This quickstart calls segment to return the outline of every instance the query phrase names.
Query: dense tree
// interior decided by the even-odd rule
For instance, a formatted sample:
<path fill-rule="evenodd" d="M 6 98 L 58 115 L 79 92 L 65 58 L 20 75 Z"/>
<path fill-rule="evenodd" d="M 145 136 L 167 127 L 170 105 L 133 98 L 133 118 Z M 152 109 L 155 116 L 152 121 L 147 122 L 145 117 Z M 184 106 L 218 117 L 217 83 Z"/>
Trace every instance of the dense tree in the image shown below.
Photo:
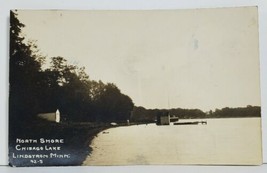
<path fill-rule="evenodd" d="M 103 87 L 101 92 L 97 92 L 96 94 L 97 94 L 94 98 L 96 99 L 95 102 L 97 108 L 96 115 L 98 115 L 96 118 L 97 121 L 109 121 L 107 122 L 116 121 L 124 121 L 128 119 L 130 119 L 131 110 L 133 109 L 133 105 L 134 105 L 131 99 L 127 96 L 121 93 L 121 92 L 117 87 L 116 85 L 109 83 Z"/>
<path fill-rule="evenodd" d="M 153 109 L 147 109 L 143 107 L 139 106 L 140 107 L 134 107 L 131 117 L 131 121 L 140 122 L 149 122 L 149 121 L 153 122 L 156 118 L 157 115 L 160 110 L 156 109 L 152 110 Z"/>
<path fill-rule="evenodd" d="M 24 26 L 18 19 L 15 13 L 11 11 L 10 18 L 10 107 L 10 119 L 17 119 L 26 120 L 36 118 L 36 114 L 42 112 L 50 112 L 59 109 L 64 118 L 69 121 L 103 121 L 107 122 L 114 121 L 125 121 L 130 118 L 130 113 L 133 108 L 133 102 L 129 97 L 121 93 L 118 87 L 111 83 L 105 84 L 101 81 L 96 81 L 90 80 L 88 75 L 85 71 L 85 67 L 78 67 L 74 65 L 70 65 L 64 57 L 57 56 L 51 58 L 50 67 L 43 69 L 42 64 L 44 61 L 44 57 L 38 54 L 38 50 L 36 44 L 33 42 L 25 43 L 25 39 L 21 35 L 21 31 Z"/>
<path fill-rule="evenodd" d="M 216 109 L 213 113 L 211 117 L 218 118 L 224 118 L 241 117 L 260 117 L 261 115 L 261 108 L 258 106 L 254 106 L 248 105 L 247 107 L 243 107 L 231 108 L 227 107 L 220 109 Z"/>
<path fill-rule="evenodd" d="M 38 90 L 42 87 L 39 81 L 39 77 L 40 77 L 42 57 L 37 54 L 37 47 L 32 43 L 25 44 L 25 38 L 20 35 L 21 30 L 24 26 L 17 18 L 15 13 L 11 11 L 10 14 L 10 67 L 10 74 L 9 78 L 10 84 L 10 93 L 9 98 L 10 110 L 9 108 L 10 115 L 10 119 L 19 119 L 23 120 L 27 119 L 31 117 L 38 112 L 39 107 L 38 100 Z"/>

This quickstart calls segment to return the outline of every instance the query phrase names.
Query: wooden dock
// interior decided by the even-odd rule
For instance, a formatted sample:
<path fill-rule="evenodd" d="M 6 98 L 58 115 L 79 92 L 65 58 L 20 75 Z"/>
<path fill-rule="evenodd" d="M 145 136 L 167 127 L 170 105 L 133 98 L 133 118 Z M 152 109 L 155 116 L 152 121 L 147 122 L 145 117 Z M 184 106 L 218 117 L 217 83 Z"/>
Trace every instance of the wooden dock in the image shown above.
<path fill-rule="evenodd" d="M 175 125 L 199 125 L 197 124 L 207 125 L 207 121 L 195 121 L 191 122 L 178 122 L 172 123 Z"/>

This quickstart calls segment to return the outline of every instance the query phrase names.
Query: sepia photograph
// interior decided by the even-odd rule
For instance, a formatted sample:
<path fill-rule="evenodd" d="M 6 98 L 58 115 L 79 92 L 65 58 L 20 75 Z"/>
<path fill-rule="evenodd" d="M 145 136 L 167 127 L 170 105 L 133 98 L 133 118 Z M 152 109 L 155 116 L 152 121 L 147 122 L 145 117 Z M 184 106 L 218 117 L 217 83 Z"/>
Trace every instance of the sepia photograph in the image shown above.
<path fill-rule="evenodd" d="M 9 92 L 9 165 L 14 167 L 37 166 L 62 166 L 157 165 L 262 165 L 261 112 L 258 12 L 256 6 L 241 7 L 164 10 L 10 10 Z"/>

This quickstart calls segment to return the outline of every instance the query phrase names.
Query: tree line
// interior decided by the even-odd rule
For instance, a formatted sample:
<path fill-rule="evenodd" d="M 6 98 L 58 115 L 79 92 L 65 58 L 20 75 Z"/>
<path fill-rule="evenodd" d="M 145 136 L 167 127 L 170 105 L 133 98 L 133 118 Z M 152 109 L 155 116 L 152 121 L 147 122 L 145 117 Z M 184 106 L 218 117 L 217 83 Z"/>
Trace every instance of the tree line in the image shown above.
<path fill-rule="evenodd" d="M 227 118 L 236 117 L 234 118 L 243 117 L 260 117 L 261 115 L 261 107 L 259 106 L 255 106 L 247 105 L 246 107 L 242 107 L 232 108 L 227 107 L 220 109 L 215 109 L 215 111 L 210 111 L 207 113 L 207 117 L 218 118 Z"/>
<path fill-rule="evenodd" d="M 130 97 L 122 93 L 118 87 L 112 83 L 104 83 L 101 81 L 90 80 L 89 75 L 85 72 L 85 68 L 69 64 L 65 58 L 60 56 L 55 57 L 51 57 L 50 65 L 48 68 L 44 68 L 46 57 L 39 53 L 38 46 L 32 41 L 26 43 L 25 39 L 20 32 L 25 25 L 18 20 L 16 12 L 10 11 L 10 18 L 10 71 L 9 82 L 10 82 L 9 105 L 9 113 L 10 121 L 27 121 L 30 119 L 35 119 L 38 113 L 47 112 L 52 112 L 59 109 L 64 120 L 69 121 L 96 121 L 98 122 L 125 121 L 130 118 L 131 112 L 133 108 L 134 104 Z"/>
<path fill-rule="evenodd" d="M 260 117 L 261 115 L 261 107 L 259 106 L 253 106 L 249 105 L 245 107 L 243 107 L 231 108 L 227 107 L 220 109 L 215 109 L 215 111 L 211 110 L 207 112 L 203 112 L 202 110 L 198 109 L 184 109 L 180 108 L 164 109 L 147 109 L 141 106 L 137 107 L 134 107 L 131 118 L 133 121 L 142 122 L 154 122 L 156 119 L 157 115 L 161 114 L 163 112 L 167 112 L 171 115 L 169 116 L 175 116 L 180 118 L 178 119 L 195 119 L 200 118 L 198 119 L 209 118 L 228 118 L 249 117 Z"/>

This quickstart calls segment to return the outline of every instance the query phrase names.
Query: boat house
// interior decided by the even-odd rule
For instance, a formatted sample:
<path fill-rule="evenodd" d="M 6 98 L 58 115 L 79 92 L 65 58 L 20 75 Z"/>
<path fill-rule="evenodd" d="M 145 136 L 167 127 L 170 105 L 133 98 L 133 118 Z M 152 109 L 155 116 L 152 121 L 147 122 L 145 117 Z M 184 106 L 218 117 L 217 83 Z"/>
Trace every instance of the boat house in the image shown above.
<path fill-rule="evenodd" d="M 170 116 L 169 112 L 160 112 L 157 116 L 157 123 L 155 124 L 160 125 L 170 125 Z"/>

